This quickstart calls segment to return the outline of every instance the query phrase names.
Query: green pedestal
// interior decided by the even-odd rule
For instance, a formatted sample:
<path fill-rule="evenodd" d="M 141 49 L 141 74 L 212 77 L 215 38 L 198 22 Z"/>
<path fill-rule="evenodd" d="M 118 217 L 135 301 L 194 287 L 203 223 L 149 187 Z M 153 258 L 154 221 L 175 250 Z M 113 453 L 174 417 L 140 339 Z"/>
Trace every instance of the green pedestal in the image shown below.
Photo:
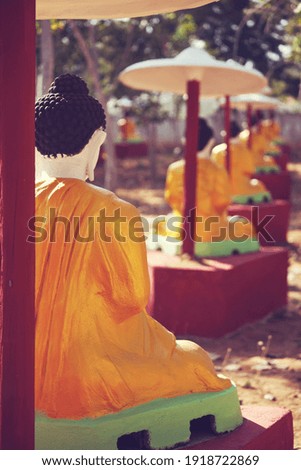
<path fill-rule="evenodd" d="M 36 449 L 85 450 L 109 450 L 138 448 L 143 449 L 162 449 L 171 448 L 178 444 L 189 442 L 191 432 L 190 427 L 192 421 L 207 416 L 211 416 L 215 433 L 230 432 L 242 424 L 242 417 L 236 388 L 233 384 L 229 389 L 218 392 L 204 393 L 198 393 L 167 399 L 160 399 L 110 415 L 95 419 L 71 420 L 50 418 L 37 414 L 36 419 Z M 131 437 L 136 437 L 135 445 L 131 445 Z M 140 444 L 137 448 L 137 443 L 140 439 Z"/>
<path fill-rule="evenodd" d="M 243 195 L 239 194 L 232 197 L 232 203 L 239 204 L 247 205 L 248 204 L 257 204 L 270 202 L 272 199 L 271 194 L 267 191 L 263 192 L 262 192 L 254 194 L 249 194 Z"/>
<path fill-rule="evenodd" d="M 276 166 L 258 166 L 256 167 L 256 171 L 255 175 L 258 174 L 265 174 L 276 173 L 280 173 L 281 170 L 279 166 L 278 165 Z"/>
<path fill-rule="evenodd" d="M 196 242 L 194 245 L 195 256 L 201 258 L 230 256 L 234 254 L 242 254 L 251 253 L 259 251 L 260 247 L 258 240 L 249 238 L 242 241 L 226 240 L 219 242 Z M 181 255 L 183 251 L 183 242 L 175 238 L 152 234 L 146 242 L 146 245 L 149 250 L 160 250 L 166 254 L 174 256 Z"/>

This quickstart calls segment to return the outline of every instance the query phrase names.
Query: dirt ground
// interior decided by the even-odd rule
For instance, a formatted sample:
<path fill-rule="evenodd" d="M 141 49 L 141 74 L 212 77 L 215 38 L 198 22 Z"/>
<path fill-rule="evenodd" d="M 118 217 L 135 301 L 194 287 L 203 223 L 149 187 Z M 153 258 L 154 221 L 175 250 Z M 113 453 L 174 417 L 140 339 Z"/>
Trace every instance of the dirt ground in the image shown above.
<path fill-rule="evenodd" d="M 245 405 L 277 406 L 291 410 L 293 414 L 294 426 L 294 445 L 295 449 L 301 449 L 301 246 L 301 152 L 295 152 L 289 165 L 292 178 L 291 216 L 288 237 L 289 259 L 288 283 L 289 287 L 287 307 L 272 314 L 263 320 L 244 326 L 238 330 L 219 339 L 210 339 L 194 337 L 190 338 L 197 342 L 211 354 L 217 369 L 221 371 L 236 383 L 241 403 Z M 152 216 L 167 213 L 169 209 L 164 200 L 164 184 L 167 165 L 176 159 L 175 155 L 167 153 L 157 156 L 157 176 L 153 185 L 149 176 L 150 171 L 147 158 L 141 158 L 118 160 L 119 184 L 117 194 L 122 198 L 134 204 L 144 216 Z M 99 164 L 96 171 L 96 184 L 103 185 L 103 165 Z"/>

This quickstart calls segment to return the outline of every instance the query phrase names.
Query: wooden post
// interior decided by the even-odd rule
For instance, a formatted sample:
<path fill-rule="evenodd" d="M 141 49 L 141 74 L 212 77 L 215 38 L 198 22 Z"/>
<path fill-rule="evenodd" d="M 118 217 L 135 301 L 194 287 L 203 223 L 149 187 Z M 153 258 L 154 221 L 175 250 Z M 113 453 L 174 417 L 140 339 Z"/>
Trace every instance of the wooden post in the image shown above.
<path fill-rule="evenodd" d="M 247 107 L 247 120 L 249 133 L 248 142 L 248 148 L 251 149 L 252 147 L 252 109 L 251 104 L 248 104 Z"/>
<path fill-rule="evenodd" d="M 34 246 L 26 241 L 28 234 L 27 222 L 34 214 L 34 112 L 35 90 L 35 0 L 1 0 L 0 5 L 0 174 L 1 181 L 0 210 L 1 279 L 0 284 L 0 405 L 0 449 L 34 449 Z"/>
<path fill-rule="evenodd" d="M 225 132 L 226 153 L 226 169 L 229 175 L 231 174 L 231 159 L 230 138 L 230 108 L 230 98 L 228 94 L 225 98 L 224 122 Z"/>
<path fill-rule="evenodd" d="M 184 192 L 184 234 L 186 234 L 183 243 L 183 253 L 187 254 L 193 257 L 194 253 L 195 223 L 196 191 L 197 169 L 197 155 L 198 133 L 199 98 L 200 94 L 200 83 L 195 80 L 187 81 L 187 92 L 188 98 L 186 120 L 186 136 L 185 159 Z"/>

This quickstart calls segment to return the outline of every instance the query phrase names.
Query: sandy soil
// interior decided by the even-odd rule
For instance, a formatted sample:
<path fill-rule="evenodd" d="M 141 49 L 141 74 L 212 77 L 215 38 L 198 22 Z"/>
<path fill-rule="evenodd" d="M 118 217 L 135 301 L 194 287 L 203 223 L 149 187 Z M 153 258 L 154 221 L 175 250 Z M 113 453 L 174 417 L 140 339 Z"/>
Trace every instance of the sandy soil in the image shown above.
<path fill-rule="evenodd" d="M 236 383 L 241 403 L 247 405 L 277 406 L 291 410 L 293 414 L 294 426 L 294 447 L 301 450 L 301 247 L 301 152 L 299 156 L 295 154 L 289 167 L 292 177 L 292 207 L 288 241 L 290 262 L 288 274 L 289 290 L 287 307 L 282 310 L 278 311 L 261 321 L 247 325 L 232 333 L 219 339 L 191 338 L 212 354 L 216 367 Z M 175 159 L 174 155 L 158 155 L 157 164 L 158 174 L 154 184 L 149 177 L 149 167 L 147 158 L 126 159 L 118 161 L 119 173 L 119 186 L 117 192 L 119 196 L 133 203 L 140 210 L 143 215 L 150 216 L 167 213 L 169 209 L 164 200 L 164 184 L 167 165 Z M 97 166 L 96 179 L 96 184 L 103 185 L 103 164 Z"/>

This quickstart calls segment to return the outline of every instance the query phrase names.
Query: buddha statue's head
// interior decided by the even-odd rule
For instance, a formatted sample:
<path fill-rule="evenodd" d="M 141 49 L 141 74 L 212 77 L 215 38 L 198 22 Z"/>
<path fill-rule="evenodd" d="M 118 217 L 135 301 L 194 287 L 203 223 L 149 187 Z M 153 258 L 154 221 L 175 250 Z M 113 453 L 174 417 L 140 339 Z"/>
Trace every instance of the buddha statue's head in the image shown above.
<path fill-rule="evenodd" d="M 212 129 L 209 125 L 206 119 L 199 117 L 198 124 L 198 145 L 197 149 L 198 153 L 198 157 L 206 158 L 210 158 L 210 154 L 215 142 L 213 130 Z"/>
<path fill-rule="evenodd" d="M 252 114 L 251 119 L 251 126 L 254 131 L 258 131 L 260 128 L 261 123 L 263 119 L 263 115 L 262 111 L 258 110 L 257 110 Z"/>
<path fill-rule="evenodd" d="M 89 91 L 85 82 L 79 76 L 68 74 L 57 76 L 50 87 L 48 93 L 37 101 L 35 107 L 35 132 L 37 177 L 73 177 L 85 180 L 87 178 L 94 180 L 94 170 L 98 159 L 100 147 L 105 139 L 106 118 L 103 107 L 96 99 L 89 95 Z"/>
<path fill-rule="evenodd" d="M 235 139 L 238 138 L 239 134 L 241 133 L 242 129 L 235 120 L 231 120 L 230 125 L 230 135 L 231 139 Z"/>

